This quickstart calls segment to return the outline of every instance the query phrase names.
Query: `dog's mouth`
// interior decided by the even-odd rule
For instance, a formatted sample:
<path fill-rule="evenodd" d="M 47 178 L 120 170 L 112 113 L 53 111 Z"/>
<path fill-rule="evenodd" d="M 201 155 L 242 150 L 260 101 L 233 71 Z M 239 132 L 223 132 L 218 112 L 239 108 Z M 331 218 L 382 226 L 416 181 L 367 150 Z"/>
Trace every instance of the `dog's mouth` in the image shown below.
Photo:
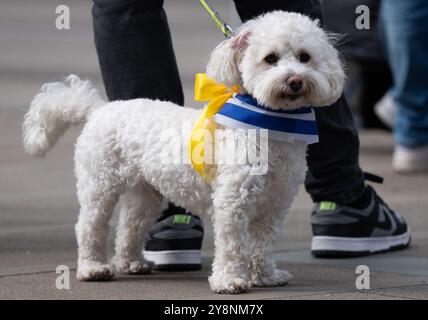
<path fill-rule="evenodd" d="M 301 94 L 293 93 L 281 92 L 280 95 L 281 99 L 290 100 L 290 101 L 294 101 L 300 98 L 301 96 Z"/>

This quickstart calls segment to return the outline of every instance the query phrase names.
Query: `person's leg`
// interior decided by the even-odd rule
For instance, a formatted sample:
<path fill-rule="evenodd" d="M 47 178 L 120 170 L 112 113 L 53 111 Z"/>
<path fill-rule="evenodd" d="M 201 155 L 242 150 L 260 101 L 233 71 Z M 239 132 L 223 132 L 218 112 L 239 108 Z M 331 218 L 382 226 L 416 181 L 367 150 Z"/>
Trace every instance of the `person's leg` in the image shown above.
<path fill-rule="evenodd" d="M 355 104 L 361 116 L 361 124 L 363 128 L 376 128 L 391 131 L 379 118 L 375 112 L 374 107 L 385 95 L 388 91 L 392 84 L 392 77 L 390 69 L 386 59 L 381 57 L 375 60 L 359 59 L 353 59 L 355 67 L 359 68 L 361 77 L 360 81 L 361 81 L 360 87 L 354 98 Z"/>
<path fill-rule="evenodd" d="M 93 0 L 92 12 L 95 41 L 99 62 L 107 94 L 110 100 L 124 100 L 138 98 L 150 98 L 171 101 L 180 105 L 184 104 L 183 92 L 176 61 L 166 15 L 163 9 L 163 0 Z M 155 262 L 155 269 L 184 270 L 201 268 L 200 253 L 203 231 L 203 227 L 200 219 L 187 213 L 185 209 L 177 207 L 170 203 L 150 232 L 150 239 L 146 244 L 144 253 L 145 257 Z M 185 221 L 187 227 L 183 227 L 180 221 Z"/>
<path fill-rule="evenodd" d="M 397 111 L 395 122 L 395 138 L 397 146 L 394 161 L 394 167 L 400 171 L 411 171 L 419 169 L 428 170 L 428 62 L 426 58 L 428 53 L 428 43 L 427 39 L 428 29 L 428 4 L 426 0 L 409 0 L 405 1 L 393 0 L 383 0 L 381 8 L 381 15 L 385 40 L 385 46 L 394 77 L 394 83 L 391 92 Z M 418 150 L 425 150 L 425 152 L 418 152 Z"/>
<path fill-rule="evenodd" d="M 313 19 L 317 19 L 322 20 L 321 5 L 319 0 L 268 0 L 262 1 L 240 0 L 234 0 L 238 14 L 243 22 L 258 16 L 265 13 L 276 10 L 281 10 L 301 13 L 307 15 Z"/>
<path fill-rule="evenodd" d="M 184 101 L 183 94 L 166 15 L 163 9 L 163 0 L 146 0 L 142 1 L 128 0 L 93 0 L 92 12 L 95 41 L 99 62 L 107 94 L 110 100 L 124 100 L 144 97 L 171 101 L 183 106 Z"/>
<path fill-rule="evenodd" d="M 333 201 L 345 204 L 353 202 L 361 196 L 364 190 L 364 175 L 358 163 L 359 145 L 358 133 L 346 100 L 342 97 L 339 101 L 329 107 L 315 109 L 319 133 L 320 143 L 309 145 L 308 156 L 308 164 L 309 170 L 305 183 L 307 190 L 315 202 L 326 200 Z M 314 19 L 318 19 L 322 22 L 321 6 L 318 0 L 268 0 L 257 2 L 246 0 L 234 0 L 241 19 L 245 21 L 263 13 L 275 10 L 280 10 L 298 12 L 309 16 Z"/>
<path fill-rule="evenodd" d="M 309 146 L 308 153 L 308 171 L 305 184 L 306 188 L 316 204 L 311 217 L 313 236 L 311 252 L 316 256 L 332 256 L 339 257 L 361 255 L 398 248 L 406 247 L 410 242 L 410 233 L 403 218 L 388 207 L 370 186 L 365 186 L 365 176 L 359 165 L 358 159 L 359 153 L 359 137 L 349 107 L 343 95 L 336 103 L 331 106 L 315 109 L 319 133 L 320 142 Z M 244 21 L 265 12 L 276 10 L 295 11 L 309 16 L 322 22 L 321 8 L 319 0 L 267 0 L 256 2 L 241 0 L 235 0 L 238 12 Z"/>

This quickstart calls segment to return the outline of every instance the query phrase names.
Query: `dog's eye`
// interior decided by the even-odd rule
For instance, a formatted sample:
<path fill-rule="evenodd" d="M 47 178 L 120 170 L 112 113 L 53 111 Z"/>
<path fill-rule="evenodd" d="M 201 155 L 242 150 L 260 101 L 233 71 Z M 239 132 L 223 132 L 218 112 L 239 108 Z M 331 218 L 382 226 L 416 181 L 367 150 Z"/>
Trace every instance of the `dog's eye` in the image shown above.
<path fill-rule="evenodd" d="M 278 55 L 273 53 L 272 53 L 268 55 L 264 58 L 264 60 L 265 62 L 272 65 L 273 64 L 277 63 L 279 59 Z"/>
<path fill-rule="evenodd" d="M 305 52 L 303 52 L 299 54 L 299 61 L 303 63 L 305 63 L 309 62 L 309 61 L 311 58 L 309 54 Z"/>

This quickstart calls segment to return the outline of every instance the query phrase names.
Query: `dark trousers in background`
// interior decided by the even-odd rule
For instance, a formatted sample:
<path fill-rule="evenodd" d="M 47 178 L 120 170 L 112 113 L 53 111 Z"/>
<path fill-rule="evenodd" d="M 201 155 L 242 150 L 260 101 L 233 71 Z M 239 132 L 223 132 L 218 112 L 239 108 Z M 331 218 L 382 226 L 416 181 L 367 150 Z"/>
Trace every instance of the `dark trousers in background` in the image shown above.
<path fill-rule="evenodd" d="M 145 97 L 172 101 L 180 105 L 184 104 L 183 92 L 176 61 L 167 20 L 163 7 L 163 0 L 94 0 L 92 12 L 96 47 L 102 74 L 107 94 L 110 100 L 121 100 Z M 316 109 L 320 143 L 309 146 L 308 155 L 309 170 L 305 183 L 306 188 L 314 201 L 328 200 L 346 204 L 356 200 L 364 191 L 364 176 L 358 162 L 359 152 L 359 144 L 358 133 L 345 99 L 343 97 L 332 106 Z M 235 0 L 235 4 L 241 19 L 245 21 L 265 12 L 279 10 L 298 12 L 321 20 L 321 7 L 318 0 L 267 0 L 261 1 Z"/>

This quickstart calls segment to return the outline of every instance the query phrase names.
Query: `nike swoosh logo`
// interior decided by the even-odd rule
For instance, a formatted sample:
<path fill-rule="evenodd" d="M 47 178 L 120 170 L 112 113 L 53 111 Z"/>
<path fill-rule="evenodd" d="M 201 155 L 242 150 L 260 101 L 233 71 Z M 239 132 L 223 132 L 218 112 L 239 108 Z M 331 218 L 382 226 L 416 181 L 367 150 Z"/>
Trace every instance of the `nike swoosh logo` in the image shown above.
<path fill-rule="evenodd" d="M 395 231 L 397 227 L 395 220 L 392 218 L 391 213 L 387 207 L 381 204 L 379 204 L 379 218 L 377 226 L 377 228 L 390 232 L 392 235 Z"/>

